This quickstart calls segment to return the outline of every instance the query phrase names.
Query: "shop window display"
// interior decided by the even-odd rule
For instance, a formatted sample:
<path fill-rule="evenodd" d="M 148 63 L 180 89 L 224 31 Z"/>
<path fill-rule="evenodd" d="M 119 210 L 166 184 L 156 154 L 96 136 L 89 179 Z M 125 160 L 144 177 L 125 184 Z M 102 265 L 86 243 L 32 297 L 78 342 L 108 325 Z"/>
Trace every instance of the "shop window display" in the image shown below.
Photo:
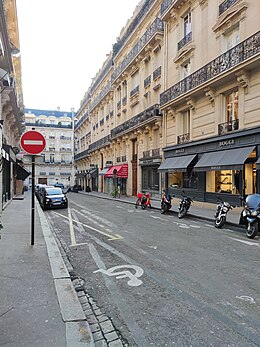
<path fill-rule="evenodd" d="M 168 183 L 169 187 L 174 188 L 182 188 L 197 189 L 198 187 L 198 177 L 197 173 L 192 171 L 188 170 L 188 172 L 169 172 L 168 175 Z"/>

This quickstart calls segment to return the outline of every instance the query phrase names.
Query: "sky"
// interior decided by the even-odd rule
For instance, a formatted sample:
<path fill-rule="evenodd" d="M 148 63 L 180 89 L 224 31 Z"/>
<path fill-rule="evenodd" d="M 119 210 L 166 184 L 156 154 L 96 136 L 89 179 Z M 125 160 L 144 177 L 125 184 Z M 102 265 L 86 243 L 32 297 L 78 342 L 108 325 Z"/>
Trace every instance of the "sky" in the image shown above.
<path fill-rule="evenodd" d="M 23 95 L 25 108 L 32 108 L 36 109 L 70 111 L 72 107 L 77 111 L 80 106 L 80 102 L 91 83 L 93 78 L 101 67 L 117 38 L 122 28 L 133 13 L 140 0 L 73 0 L 16 0 L 18 20 L 22 69 L 22 77 Z"/>

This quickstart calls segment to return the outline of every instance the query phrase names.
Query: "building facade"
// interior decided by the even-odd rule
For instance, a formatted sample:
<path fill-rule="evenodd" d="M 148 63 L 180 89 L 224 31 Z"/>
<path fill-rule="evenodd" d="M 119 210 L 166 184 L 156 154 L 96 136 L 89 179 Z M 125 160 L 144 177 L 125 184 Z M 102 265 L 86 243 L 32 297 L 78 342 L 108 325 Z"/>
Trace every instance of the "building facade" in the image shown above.
<path fill-rule="evenodd" d="M 73 150 L 74 148 L 74 131 L 73 126 L 74 116 L 73 112 L 52 111 L 33 109 L 25 109 L 25 119 L 26 131 L 34 129 L 34 130 L 39 132 L 46 138 L 46 146 L 44 150 L 40 155 L 36 157 L 35 174 L 35 184 L 43 184 L 52 185 L 56 183 L 61 183 L 65 186 L 70 186 L 74 180 Z M 28 171 L 31 171 L 31 157 L 23 153 L 23 161 L 25 166 Z M 31 186 L 31 179 L 30 177 L 25 180 L 25 185 L 29 187 Z"/>
<path fill-rule="evenodd" d="M 16 1 L 10 0 L 0 1 L 0 145 L 1 149 L 0 154 L 1 163 L 0 168 L 0 201 L 1 209 L 16 195 L 21 193 L 23 185 L 22 181 L 27 173 L 23 170 L 22 163 L 16 159 L 16 155 L 19 151 L 19 143 L 21 134 L 24 129 L 22 124 L 24 119 L 23 116 L 23 100 L 21 78 L 21 59 L 19 53 L 19 39 L 18 24 L 16 8 Z"/>
<path fill-rule="evenodd" d="M 110 193 L 116 184 L 123 194 L 136 195 L 138 190 L 148 190 L 154 195 L 160 195 L 162 189 L 166 188 L 173 194 L 180 195 L 183 189 L 198 200 L 214 202 L 219 194 L 235 203 L 239 203 L 239 195 L 260 192 L 260 128 L 259 19 L 260 2 L 237 0 L 147 0 L 141 2 L 119 36 L 103 66 L 96 75 L 77 112 L 78 122 L 76 126 L 77 152 L 75 159 L 77 167 L 77 179 L 84 188 Z"/>

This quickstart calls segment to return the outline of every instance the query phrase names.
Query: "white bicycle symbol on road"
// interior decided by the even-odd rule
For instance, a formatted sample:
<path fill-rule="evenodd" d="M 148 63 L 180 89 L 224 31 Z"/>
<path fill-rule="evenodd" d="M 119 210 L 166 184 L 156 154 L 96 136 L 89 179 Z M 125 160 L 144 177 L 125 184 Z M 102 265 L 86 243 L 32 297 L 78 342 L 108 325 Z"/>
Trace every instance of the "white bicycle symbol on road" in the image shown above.
<path fill-rule="evenodd" d="M 137 278 L 142 276 L 144 272 L 143 269 L 137 266 L 133 265 L 118 265 L 120 266 L 115 266 L 107 270 L 101 269 L 94 271 L 93 273 L 101 272 L 109 276 L 116 276 L 116 279 L 119 279 L 128 277 L 129 279 L 130 280 L 126 283 L 130 286 L 138 286 L 142 284 L 143 282 L 139 279 Z M 121 271 L 115 272 L 114 271 L 122 269 L 122 268 L 126 268 L 135 270 L 135 274 L 128 270 Z"/>

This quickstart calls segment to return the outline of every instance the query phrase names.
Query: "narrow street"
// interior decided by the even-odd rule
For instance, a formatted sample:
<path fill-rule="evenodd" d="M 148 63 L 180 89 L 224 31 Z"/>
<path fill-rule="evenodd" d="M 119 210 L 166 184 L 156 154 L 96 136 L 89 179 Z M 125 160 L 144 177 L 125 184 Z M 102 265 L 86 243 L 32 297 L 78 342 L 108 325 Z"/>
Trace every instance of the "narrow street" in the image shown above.
<path fill-rule="evenodd" d="M 180 220 L 173 214 L 161 215 L 158 210 L 147 210 L 135 209 L 133 205 L 111 200 L 105 200 L 91 196 L 69 193 L 69 209 L 50 210 L 44 212 L 48 218 L 54 231 L 61 243 L 66 246 L 67 255 L 77 275 L 85 280 L 88 292 L 98 305 L 103 313 L 110 317 L 122 340 L 130 346 L 242 346 L 260 346 L 260 301 L 259 238 L 250 241 L 240 232 L 224 228 L 220 230 L 214 228 L 213 223 L 191 218 Z"/>

